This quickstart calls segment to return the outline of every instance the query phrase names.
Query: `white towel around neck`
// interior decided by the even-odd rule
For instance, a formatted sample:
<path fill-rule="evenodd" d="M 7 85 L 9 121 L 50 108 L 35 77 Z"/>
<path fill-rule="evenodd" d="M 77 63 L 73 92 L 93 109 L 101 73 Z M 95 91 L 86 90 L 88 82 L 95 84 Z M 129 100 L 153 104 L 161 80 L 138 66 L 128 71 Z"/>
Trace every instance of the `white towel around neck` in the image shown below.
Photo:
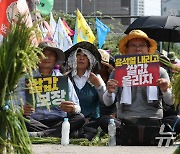
<path fill-rule="evenodd" d="M 123 87 L 122 93 L 121 95 L 120 104 L 129 104 L 129 106 L 132 102 L 132 100 L 131 87 Z M 147 89 L 147 94 L 148 102 L 150 103 L 155 100 L 158 100 L 158 90 L 157 86 L 148 86 Z"/>

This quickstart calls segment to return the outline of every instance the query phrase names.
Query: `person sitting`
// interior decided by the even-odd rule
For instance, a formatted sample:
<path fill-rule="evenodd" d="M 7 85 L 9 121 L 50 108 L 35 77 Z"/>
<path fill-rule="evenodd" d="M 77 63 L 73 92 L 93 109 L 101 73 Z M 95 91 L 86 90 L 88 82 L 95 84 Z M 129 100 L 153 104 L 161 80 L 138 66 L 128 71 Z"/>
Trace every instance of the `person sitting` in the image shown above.
<path fill-rule="evenodd" d="M 50 110 L 48 110 L 46 106 L 42 107 L 37 107 L 35 108 L 27 102 L 26 102 L 26 98 L 24 89 L 21 90 L 21 95 L 23 96 L 24 100 L 26 103 L 23 105 L 23 115 L 30 120 L 28 121 L 30 122 L 26 122 L 27 132 L 28 130 L 30 136 L 40 136 L 57 137 L 61 137 L 61 126 L 63 121 L 65 117 L 69 117 L 70 127 L 70 133 L 71 133 L 77 130 L 82 127 L 85 121 L 84 116 L 80 113 L 81 109 L 79 105 L 79 100 L 76 93 L 74 88 L 70 80 L 68 78 L 69 100 L 70 101 L 62 101 L 59 106 L 50 106 Z M 40 61 L 38 65 L 38 69 L 33 72 L 33 76 L 36 77 L 63 76 L 62 75 L 59 71 L 54 70 L 55 66 L 58 65 L 62 64 L 64 61 L 65 56 L 63 52 L 63 51 L 56 47 L 56 46 L 53 42 L 49 42 L 45 41 L 47 42 L 41 42 L 39 45 L 40 48 L 42 48 L 45 58 L 43 58 L 40 54 L 39 57 Z M 21 82 L 22 87 L 24 86 L 24 82 L 22 79 Z"/>
<path fill-rule="evenodd" d="M 106 84 L 109 78 L 110 73 L 111 73 L 114 68 L 115 62 L 114 58 L 105 50 L 101 49 L 98 49 L 98 50 L 101 55 L 101 68 L 98 72 L 98 75 L 99 73 Z"/>
<path fill-rule="evenodd" d="M 75 88 L 77 94 L 80 101 L 81 111 L 82 113 L 85 117 L 87 121 L 83 128 L 85 132 L 84 133 L 84 137 L 88 138 L 90 140 L 95 136 L 97 131 L 96 130 L 99 126 L 98 120 L 100 116 L 99 104 L 102 100 L 102 96 L 105 90 L 105 87 L 102 78 L 98 77 L 93 71 L 96 67 L 97 71 L 100 68 L 101 56 L 97 49 L 94 45 L 89 42 L 84 41 L 76 44 L 66 51 L 65 52 L 65 66 L 67 73 L 71 80 Z"/>
<path fill-rule="evenodd" d="M 151 93 L 151 89 L 146 86 L 131 86 L 129 91 L 126 87 L 118 87 L 118 81 L 114 79 L 114 71 L 111 73 L 110 78 L 107 83 L 107 89 L 103 96 L 104 103 L 108 106 L 114 104 L 112 103 L 116 103 L 117 107 L 117 118 L 120 119 L 125 119 L 133 117 L 137 118 L 158 119 L 163 119 L 162 97 L 163 98 L 165 103 L 169 105 L 173 105 L 173 101 L 171 88 L 169 87 L 170 81 L 168 74 L 164 68 L 160 67 L 160 78 L 156 80 L 157 87 L 157 91 L 153 90 L 153 99 L 149 100 L 149 96 Z M 150 54 L 154 54 L 157 48 L 157 44 L 154 40 L 149 38 L 143 31 L 139 30 L 132 30 L 129 34 L 125 36 L 120 40 L 119 47 L 121 54 L 126 55 L 135 55 Z M 171 122 L 167 120 L 166 123 L 170 124 L 173 127 Z M 121 125 L 121 122 L 118 124 Z M 127 90 L 126 92 L 124 91 Z"/>
<path fill-rule="evenodd" d="M 98 73 L 102 78 L 103 79 L 105 84 L 107 84 L 107 82 L 109 78 L 110 73 L 114 70 L 115 60 L 107 51 L 102 49 L 98 49 L 98 50 L 101 55 L 101 68 L 98 72 Z M 116 117 L 116 105 L 114 104 L 110 105 L 112 106 L 107 106 L 103 103 L 105 102 L 100 102 L 100 117 L 99 122 L 100 126 L 103 131 L 103 132 L 107 134 L 108 132 L 108 124 L 110 120 L 111 119 Z M 114 119 L 115 121 L 116 124 L 116 119 Z"/>

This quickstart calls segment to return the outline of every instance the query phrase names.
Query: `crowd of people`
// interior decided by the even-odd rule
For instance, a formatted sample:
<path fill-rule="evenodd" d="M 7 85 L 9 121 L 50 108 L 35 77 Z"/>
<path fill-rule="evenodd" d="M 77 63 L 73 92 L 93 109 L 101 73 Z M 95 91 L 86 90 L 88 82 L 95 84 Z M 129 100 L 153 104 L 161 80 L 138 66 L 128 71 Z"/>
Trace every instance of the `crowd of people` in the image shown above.
<path fill-rule="evenodd" d="M 127 118 L 145 118 L 147 123 L 148 119 L 156 119 L 170 126 L 173 132 L 180 133 L 180 117 L 178 111 L 175 111 L 171 87 L 170 86 L 170 78 L 166 70 L 162 64 L 159 70 L 160 78 L 156 80 L 156 85 L 153 89 L 148 86 L 142 86 L 122 87 L 118 86 L 118 81 L 114 78 L 115 66 L 115 59 L 103 49 L 98 49 L 91 43 L 84 41 L 76 44 L 66 51 L 59 50 L 53 42 L 42 42 L 38 45 L 43 51 L 46 58 L 44 58 L 39 54 L 40 63 L 38 65 L 38 69 L 33 72 L 33 77 L 62 76 L 68 76 L 69 101 L 62 101 L 59 106 L 53 107 L 50 106 L 50 110 L 45 107 L 38 107 L 34 108 L 30 103 L 26 102 L 25 90 L 22 88 L 20 95 L 23 96 L 24 101 L 23 110 L 23 115 L 29 120 L 26 124 L 28 132 L 30 136 L 43 136 L 60 137 L 61 135 L 61 126 L 64 118 L 68 116 L 70 123 L 70 137 L 77 138 L 85 138 L 92 140 L 96 134 L 99 127 L 101 128 L 104 133 L 108 133 L 108 125 L 110 118 L 114 119 L 117 127 L 122 127 L 122 120 Z M 157 47 L 157 43 L 140 30 L 134 30 L 120 40 L 119 45 L 120 54 L 125 55 L 155 54 Z M 22 86 L 25 82 L 25 76 L 21 83 Z M 152 125 L 150 120 L 148 125 Z M 152 97 L 149 96 L 154 93 Z M 57 70 L 57 65 L 59 66 Z"/>

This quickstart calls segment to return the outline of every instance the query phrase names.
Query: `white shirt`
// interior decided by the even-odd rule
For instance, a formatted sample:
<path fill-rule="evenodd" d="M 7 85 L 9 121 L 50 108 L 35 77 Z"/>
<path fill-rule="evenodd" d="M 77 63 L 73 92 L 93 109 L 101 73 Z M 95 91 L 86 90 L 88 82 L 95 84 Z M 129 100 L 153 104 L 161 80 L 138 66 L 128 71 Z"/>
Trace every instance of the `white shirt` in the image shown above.
<path fill-rule="evenodd" d="M 80 77 L 76 74 L 74 73 L 76 72 L 72 71 L 72 76 L 75 83 L 78 88 L 78 89 L 82 89 L 85 85 L 88 80 L 90 73 L 89 69 L 88 71 L 87 69 L 86 71 L 82 77 Z"/>
<path fill-rule="evenodd" d="M 69 78 L 68 79 L 68 83 L 69 89 L 68 87 L 69 91 L 69 101 L 70 101 L 74 102 L 75 112 L 75 113 L 79 113 L 81 110 L 79 103 L 79 100 L 73 85 Z M 53 71 L 52 76 L 62 76 L 62 75 L 58 70 L 58 72 L 54 70 Z"/>
<path fill-rule="evenodd" d="M 89 78 L 90 72 L 91 72 L 90 70 L 86 70 L 85 74 L 81 77 L 78 76 L 76 72 L 77 71 L 72 71 L 72 76 L 75 83 L 78 88 L 79 89 L 81 90 L 85 85 Z M 103 102 L 103 98 L 102 97 L 106 89 L 106 86 L 103 80 L 100 75 L 97 75 L 97 76 L 100 80 L 101 81 L 101 85 L 99 87 L 95 87 L 95 89 L 96 89 L 99 96 L 99 98 L 101 101 L 102 102 Z"/>

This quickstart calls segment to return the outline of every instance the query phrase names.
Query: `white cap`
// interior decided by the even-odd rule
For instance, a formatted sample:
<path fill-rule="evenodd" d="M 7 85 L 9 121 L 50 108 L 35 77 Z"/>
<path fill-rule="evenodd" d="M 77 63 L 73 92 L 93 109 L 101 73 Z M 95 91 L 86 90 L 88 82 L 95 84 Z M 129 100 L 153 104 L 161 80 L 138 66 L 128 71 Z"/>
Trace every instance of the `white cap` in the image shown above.
<path fill-rule="evenodd" d="M 110 119 L 110 123 L 113 123 L 114 121 L 114 119 Z"/>
<path fill-rule="evenodd" d="M 64 118 L 64 121 L 68 121 L 68 118 Z"/>

